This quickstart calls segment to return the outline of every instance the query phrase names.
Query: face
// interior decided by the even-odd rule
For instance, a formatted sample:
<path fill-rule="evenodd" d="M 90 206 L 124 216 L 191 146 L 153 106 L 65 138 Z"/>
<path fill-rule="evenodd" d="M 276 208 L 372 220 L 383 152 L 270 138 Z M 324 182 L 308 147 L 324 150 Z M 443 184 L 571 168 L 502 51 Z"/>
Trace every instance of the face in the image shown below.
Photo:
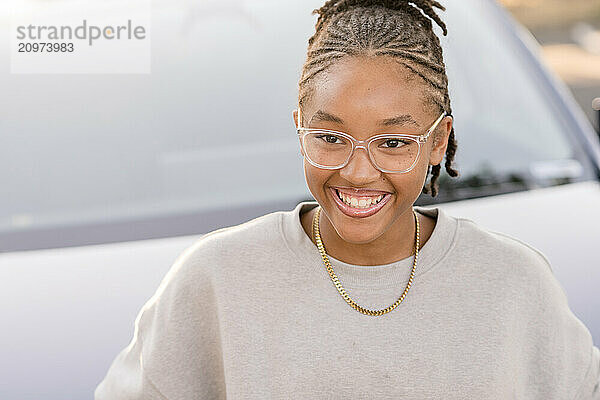
<path fill-rule="evenodd" d="M 418 135 L 424 134 L 441 113 L 438 107 L 427 105 L 425 93 L 430 87 L 422 79 L 391 58 L 379 56 L 368 58 L 346 57 L 336 62 L 313 82 L 313 91 L 310 101 L 301 110 L 304 127 L 328 129 L 345 132 L 360 141 L 381 133 L 392 133 Z M 322 218 L 327 218 L 339 236 L 347 242 L 359 244 L 367 243 L 393 235 L 394 229 L 405 224 L 412 224 L 412 206 L 420 194 L 425 183 L 428 166 L 439 164 L 444 157 L 453 118 L 446 116 L 421 147 L 421 152 L 414 168 L 409 173 L 383 173 L 373 165 L 367 152 L 361 148 L 357 148 L 345 167 L 335 170 L 320 169 L 304 160 L 304 172 L 309 190 L 322 208 Z M 367 189 L 374 192 L 353 193 L 355 198 L 363 198 L 367 195 L 386 194 L 376 213 L 358 216 L 356 210 L 350 212 L 336 199 L 337 189 L 352 194 L 354 189 Z M 402 115 L 393 125 L 381 125 L 381 121 L 394 118 Z M 293 115 L 295 124 L 298 128 L 298 112 L 294 110 Z"/>

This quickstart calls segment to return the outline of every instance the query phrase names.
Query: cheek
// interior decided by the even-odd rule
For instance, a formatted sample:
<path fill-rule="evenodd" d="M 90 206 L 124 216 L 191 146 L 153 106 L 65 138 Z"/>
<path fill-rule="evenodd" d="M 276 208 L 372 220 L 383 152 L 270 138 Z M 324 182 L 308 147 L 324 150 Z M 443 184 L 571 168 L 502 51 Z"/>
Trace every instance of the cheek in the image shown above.
<path fill-rule="evenodd" d="M 323 186 L 334 172 L 327 170 L 321 169 L 313 166 L 305 160 L 304 163 L 304 173 L 308 188 L 316 199 L 322 196 L 324 190 Z"/>
<path fill-rule="evenodd" d="M 413 190 L 412 188 L 417 184 L 416 179 L 417 174 L 413 173 L 415 172 L 414 170 L 409 173 L 405 174 L 397 174 L 397 176 L 392 176 L 388 175 L 388 179 L 393 186 L 396 193 L 402 196 L 404 196 L 409 193 Z"/>
<path fill-rule="evenodd" d="M 414 168 L 411 172 L 415 179 L 419 179 L 423 178 L 424 179 L 428 169 L 430 160 L 431 152 L 432 151 L 431 147 L 431 143 L 428 142 L 425 146 L 422 146 L 417 162 Z"/>
<path fill-rule="evenodd" d="M 417 197 L 421 192 L 426 182 L 427 175 L 427 171 L 429 167 L 429 151 L 426 151 L 419 160 L 413 171 L 412 177 L 416 191 L 415 193 Z"/>
<path fill-rule="evenodd" d="M 403 202 L 408 201 L 414 201 L 421 193 L 424 184 L 428 164 L 426 159 L 424 164 L 419 161 L 409 173 L 403 174 L 387 174 L 387 178 L 394 188 L 394 189 L 398 196 L 397 201 Z"/>

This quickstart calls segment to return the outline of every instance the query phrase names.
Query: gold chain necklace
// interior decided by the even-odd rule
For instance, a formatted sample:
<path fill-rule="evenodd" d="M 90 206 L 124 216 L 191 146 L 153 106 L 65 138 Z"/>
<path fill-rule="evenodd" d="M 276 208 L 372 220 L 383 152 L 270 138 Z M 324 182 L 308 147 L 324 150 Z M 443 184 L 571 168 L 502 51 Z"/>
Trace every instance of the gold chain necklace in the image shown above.
<path fill-rule="evenodd" d="M 384 315 L 394 309 L 403 301 L 411 286 L 414 276 L 417 263 L 420 240 L 419 237 L 419 222 L 416 211 L 412 208 L 416 223 L 415 246 L 415 254 L 411 274 L 406 287 L 402 295 L 397 299 L 395 303 L 384 309 L 378 310 L 371 310 L 362 307 L 352 300 L 340 282 L 337 276 L 334 272 L 326 253 L 321 239 L 319 227 L 319 219 L 321 207 L 319 206 L 313 217 L 313 236 L 327 270 L 335 286 L 340 294 L 351 307 L 365 315 L 378 316 Z"/>

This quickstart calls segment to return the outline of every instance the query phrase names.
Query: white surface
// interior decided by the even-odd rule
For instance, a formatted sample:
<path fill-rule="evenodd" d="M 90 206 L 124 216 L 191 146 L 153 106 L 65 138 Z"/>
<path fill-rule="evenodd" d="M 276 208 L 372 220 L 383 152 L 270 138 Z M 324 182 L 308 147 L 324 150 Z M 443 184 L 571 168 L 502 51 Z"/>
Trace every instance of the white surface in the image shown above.
<path fill-rule="evenodd" d="M 59 400 L 91 398 L 94 388 L 102 378 L 118 351 L 129 343 L 133 334 L 133 322 L 140 308 L 151 296 L 166 272 L 179 253 L 194 241 L 194 236 L 84 247 L 0 254 L 0 314 L 3 318 L 0 333 L 0 374 L 4 383 L 0 383 L 0 399 L 9 400 L 46 399 Z"/>

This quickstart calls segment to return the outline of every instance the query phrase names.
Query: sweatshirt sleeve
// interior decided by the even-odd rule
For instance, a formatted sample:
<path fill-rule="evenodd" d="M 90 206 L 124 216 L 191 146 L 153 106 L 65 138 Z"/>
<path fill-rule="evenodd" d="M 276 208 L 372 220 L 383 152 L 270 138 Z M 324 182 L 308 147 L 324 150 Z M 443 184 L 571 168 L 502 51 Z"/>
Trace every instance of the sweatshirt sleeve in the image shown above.
<path fill-rule="evenodd" d="M 590 364 L 581 386 L 578 391 L 575 400 L 600 400 L 600 351 L 597 347 L 593 346 L 590 359 Z"/>
<path fill-rule="evenodd" d="M 547 398 L 582 400 L 600 400 L 600 350 L 594 345 L 591 334 L 583 322 L 576 317 L 569 307 L 566 293 L 552 272 L 549 261 L 544 257 L 546 265 L 539 281 L 538 302 L 537 340 L 541 345 L 543 350 L 537 361 L 540 362 L 537 369 L 540 375 L 536 378 L 544 377 L 554 386 L 542 397 Z"/>
<path fill-rule="evenodd" d="M 192 246 L 180 256 L 165 276 L 156 292 L 141 309 L 135 321 L 133 338 L 129 345 L 116 356 L 104 378 L 95 390 L 95 400 L 177 400 L 202 398 L 224 399 L 225 395 L 221 349 L 215 295 L 210 279 L 203 264 L 210 261 Z"/>

